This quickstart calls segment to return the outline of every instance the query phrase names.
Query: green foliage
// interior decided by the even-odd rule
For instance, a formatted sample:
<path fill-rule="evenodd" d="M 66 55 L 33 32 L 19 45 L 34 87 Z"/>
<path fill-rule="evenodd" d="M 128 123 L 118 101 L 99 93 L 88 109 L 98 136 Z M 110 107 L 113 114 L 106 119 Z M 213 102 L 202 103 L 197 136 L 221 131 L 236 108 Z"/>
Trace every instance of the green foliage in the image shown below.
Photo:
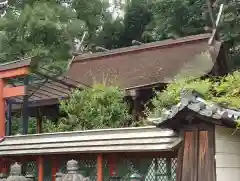
<path fill-rule="evenodd" d="M 146 27 L 150 22 L 152 15 L 150 10 L 151 6 L 151 5 L 148 1 L 144 0 L 130 0 L 132 1 L 128 1 L 128 3 L 125 8 L 125 14 L 123 22 L 124 24 L 124 30 L 122 36 L 122 37 L 124 40 L 124 45 L 127 46 L 132 45 L 132 40 L 142 41 L 147 42 L 148 40 L 147 38 L 143 39 L 142 35 L 145 30 Z"/>
<path fill-rule="evenodd" d="M 6 15 L 0 19 L 0 61 L 4 62 L 31 55 L 44 55 L 52 57 L 42 63 L 48 66 L 53 65 L 64 67 L 67 63 L 75 44 L 74 39 L 80 39 L 84 31 L 88 33 L 83 43 L 87 50 L 95 51 L 94 46 L 102 46 L 108 49 L 123 47 L 131 45 L 133 39 L 143 42 L 147 42 L 191 35 L 205 32 L 204 26 L 212 27 L 207 6 L 205 0 L 154 0 L 150 1 L 146 0 L 134 0 L 121 2 L 113 1 L 120 10 L 122 14 L 114 18 L 112 12 L 108 9 L 112 9 L 108 0 L 74 0 L 70 1 L 56 0 L 29 0 L 23 1 L 9 0 L 9 6 Z M 228 43 L 230 51 L 230 57 L 235 63 L 235 65 L 240 65 L 239 59 L 240 55 L 240 42 L 239 13 L 240 3 L 232 0 L 219 0 L 217 6 L 212 10 L 216 19 L 216 17 L 220 3 L 224 3 L 224 11 L 219 28 L 222 40 Z M 64 7 L 63 3 L 68 5 Z"/>
<path fill-rule="evenodd" d="M 21 119 L 17 117 L 13 117 L 12 120 L 12 135 L 21 134 L 22 132 L 22 121 Z M 28 122 L 28 134 L 35 134 L 36 132 L 36 119 L 30 118 Z"/>
<path fill-rule="evenodd" d="M 24 7 L 21 11 L 9 10 L 5 16 L 0 19 L 0 28 L 1 32 L 0 37 L 0 57 L 2 61 L 11 60 L 15 60 L 24 57 L 39 55 L 44 56 L 51 57 L 51 59 L 59 62 L 63 62 L 68 60 L 69 56 L 69 51 L 71 50 L 72 46 L 73 39 L 84 31 L 84 22 L 78 20 L 74 11 L 70 9 L 57 4 L 47 3 L 43 3 L 35 2 L 32 6 L 26 5 Z M 49 65 L 51 62 L 48 62 Z"/>
<path fill-rule="evenodd" d="M 218 81 L 215 79 L 208 78 L 203 80 L 204 79 L 184 78 L 180 79 L 168 85 L 165 90 L 161 92 L 157 92 L 156 98 L 153 98 L 152 102 L 155 108 L 149 113 L 151 117 L 157 117 L 161 115 L 162 110 L 167 109 L 176 104 L 180 101 L 180 93 L 182 89 L 194 90 L 201 94 L 205 100 L 210 101 L 208 102 L 216 103 L 227 106 L 229 108 L 240 109 L 240 89 L 238 85 L 240 84 L 240 71 L 236 71 L 222 78 Z"/>
<path fill-rule="evenodd" d="M 44 118 L 43 121 L 43 130 L 42 130 L 44 133 L 57 132 L 61 131 L 56 124 L 52 121 L 48 120 Z M 18 117 L 13 117 L 12 120 L 12 135 L 22 134 L 22 119 Z M 37 132 L 37 122 L 36 118 L 33 118 L 31 117 L 28 122 L 28 134 L 36 134 Z"/>
<path fill-rule="evenodd" d="M 132 126 L 139 126 L 143 124 L 142 120 L 137 122 L 132 120 L 132 117 L 129 113 L 129 106 L 124 100 L 124 92 L 117 87 L 111 86 L 105 86 L 100 84 L 96 84 L 91 88 L 87 88 L 83 90 L 74 90 L 71 94 L 68 100 L 61 101 L 60 109 L 67 114 L 67 117 L 61 118 L 56 122 L 43 118 L 43 132 L 59 132 L 79 130 L 84 130 L 106 128 L 116 128 Z M 14 118 L 12 127 L 14 135 L 22 133 L 22 121 L 18 118 Z M 36 134 L 36 118 L 31 118 L 28 124 L 29 130 L 29 134 Z"/>
<path fill-rule="evenodd" d="M 236 68 L 240 66 L 240 22 L 240 13 L 239 11 L 240 7 L 240 3 L 239 1 L 227 0 L 220 0 L 219 3 L 224 3 L 224 8 L 222 20 L 220 23 L 219 29 L 221 34 L 221 39 L 228 43 L 229 49 L 229 56 L 232 60 Z"/>
<path fill-rule="evenodd" d="M 116 18 L 118 19 L 113 20 L 111 16 L 109 16 L 107 21 L 105 21 L 102 27 L 102 31 L 100 31 L 96 37 L 95 36 L 93 42 L 97 45 L 104 47 L 108 49 L 120 48 L 122 46 L 121 39 L 120 41 L 123 32 L 124 30 L 124 25 L 121 18 Z"/>
<path fill-rule="evenodd" d="M 213 26 L 211 21 L 206 3 L 206 0 L 153 0 L 152 5 L 150 9 L 152 16 L 151 20 L 145 30 L 143 34 L 144 37 L 147 37 L 153 40 L 161 40 L 169 38 L 174 38 L 203 33 L 205 33 L 204 27 L 211 27 Z M 213 9 L 213 15 L 216 19 L 220 4 L 223 3 L 224 5 L 224 9 L 220 23 L 218 29 L 220 33 L 220 39 L 226 42 L 230 51 L 229 56 L 234 63 L 235 67 L 240 65 L 239 57 L 240 59 L 240 19 L 239 10 L 240 6 L 240 2 L 236 1 L 228 0 L 218 0 L 216 5 Z"/>
<path fill-rule="evenodd" d="M 67 6 L 63 5 L 61 1 L 45 0 L 40 1 L 36 0 L 18 1 L 11 0 L 9 3 L 9 8 L 7 9 L 7 13 L 4 17 L 0 18 L 0 62 L 10 61 L 30 56 L 39 55 L 42 57 L 49 57 L 41 63 L 46 67 L 57 66 L 64 68 L 71 56 L 71 52 L 75 50 L 76 39 L 81 39 L 83 33 L 87 31 L 89 36 L 86 37 L 86 43 L 91 44 L 91 37 L 100 27 L 103 19 L 102 15 L 106 10 L 107 6 L 105 2 L 100 0 L 83 1 L 77 0 L 69 1 Z"/>
<path fill-rule="evenodd" d="M 239 88 L 240 80 L 240 72 L 238 71 L 237 71 L 233 73 L 228 75 L 228 76 L 222 78 L 219 83 L 216 83 L 214 87 L 214 91 L 216 92 L 216 96 L 213 96 L 212 99 L 214 101 L 221 103 L 227 104 L 228 107 L 235 108 L 240 108 L 240 86 Z"/>
<path fill-rule="evenodd" d="M 102 30 L 97 36 L 97 37 L 93 42 L 109 49 L 120 47 L 129 46 L 134 39 L 143 42 L 147 42 L 187 36 L 194 35 L 202 33 L 206 33 L 205 27 L 211 27 L 213 26 L 210 18 L 207 5 L 205 0 L 155 0 L 151 1 L 143 0 L 133 0 L 131 1 L 126 1 L 124 11 L 124 17 L 115 19 L 106 19 Z M 229 56 L 234 63 L 234 66 L 240 65 L 239 56 L 240 58 L 240 42 L 239 13 L 240 3 L 232 0 L 219 0 L 213 10 L 213 15 L 216 19 L 220 4 L 224 2 L 224 12 L 218 27 L 220 34 L 220 38 L 226 42 L 230 51 Z"/>
<path fill-rule="evenodd" d="M 89 30 L 89 32 L 92 36 L 92 33 L 95 33 L 98 28 L 102 25 L 102 21 L 104 20 L 104 15 L 107 13 L 106 10 L 109 6 L 109 5 L 108 1 L 104 0 L 103 1 L 97 0 L 73 0 L 71 3 L 71 8 L 75 9 L 77 14 L 78 19 L 80 19 L 85 22 Z"/>
<path fill-rule="evenodd" d="M 150 11 L 151 7 L 150 8 L 151 4 L 146 0 L 130 0 L 132 1 L 127 1 L 125 2 L 125 6 L 120 9 L 124 12 L 124 16 L 119 16 L 116 18 L 114 18 L 108 14 L 108 16 L 105 16 L 105 20 L 102 27 L 101 31 L 97 34 L 96 38 L 93 40 L 95 44 L 108 48 L 106 49 L 111 49 L 129 46 L 133 45 L 132 44 L 132 40 L 136 40 L 145 42 L 149 42 L 152 38 L 142 36 L 148 23 L 150 23 L 151 17 L 152 15 Z"/>
<path fill-rule="evenodd" d="M 148 26 L 147 30 L 145 34 L 152 36 L 154 40 L 160 40 L 168 38 L 173 38 L 187 36 L 187 35 L 203 33 L 204 31 L 204 26 L 208 25 L 209 23 L 202 14 L 207 9 L 203 9 L 205 2 L 206 1 L 200 0 L 195 1 L 191 0 L 154 0 L 152 6 L 151 10 L 153 17 L 151 21 Z"/>
<path fill-rule="evenodd" d="M 239 130 L 240 128 L 240 120 L 237 120 L 237 124 L 236 129 Z"/>
<path fill-rule="evenodd" d="M 128 126 L 131 117 L 128 113 L 129 109 L 128 105 L 123 100 L 124 96 L 123 92 L 118 88 L 113 86 L 107 87 L 103 85 L 98 84 L 93 86 L 92 88 L 87 88 L 83 90 L 74 90 L 71 95 L 69 99 L 61 102 L 61 109 L 68 114 L 67 118 L 61 119 L 58 124 L 59 130 L 63 131 L 82 130 L 102 128 L 116 128 L 121 127 Z"/>

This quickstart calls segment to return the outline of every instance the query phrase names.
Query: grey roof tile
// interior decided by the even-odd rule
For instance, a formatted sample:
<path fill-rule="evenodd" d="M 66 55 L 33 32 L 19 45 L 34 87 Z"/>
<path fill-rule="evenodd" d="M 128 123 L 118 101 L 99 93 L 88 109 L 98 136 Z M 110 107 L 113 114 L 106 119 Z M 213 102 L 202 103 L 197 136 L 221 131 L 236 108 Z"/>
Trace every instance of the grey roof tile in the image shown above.
<path fill-rule="evenodd" d="M 179 103 L 176 105 L 172 106 L 172 108 L 168 110 L 164 111 L 164 113 L 161 117 L 157 118 L 149 118 L 149 121 L 153 123 L 155 125 L 159 127 L 164 123 L 164 124 L 169 120 L 174 118 L 178 116 L 178 113 L 182 112 L 184 110 L 194 112 L 202 116 L 208 117 L 218 121 L 220 123 L 222 123 L 222 120 L 229 122 L 231 124 L 237 124 L 239 119 L 240 119 L 240 110 L 236 110 L 225 108 L 220 106 L 216 103 L 209 103 L 200 96 L 200 94 L 194 91 L 190 90 L 183 90 L 180 95 L 181 99 Z"/>

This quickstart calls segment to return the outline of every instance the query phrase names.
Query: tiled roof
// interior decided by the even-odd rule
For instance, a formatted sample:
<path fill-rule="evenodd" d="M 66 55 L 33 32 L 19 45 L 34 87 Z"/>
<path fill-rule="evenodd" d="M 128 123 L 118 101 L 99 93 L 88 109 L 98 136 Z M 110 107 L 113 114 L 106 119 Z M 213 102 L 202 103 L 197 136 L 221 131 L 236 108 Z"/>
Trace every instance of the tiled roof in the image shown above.
<path fill-rule="evenodd" d="M 146 126 L 148 127 L 128 128 L 106 129 L 99 130 L 79 131 L 75 132 L 55 133 L 46 134 L 28 135 L 10 136 L 5 138 L 0 144 L 0 155 L 33 155 L 42 154 L 65 153 L 67 154 L 72 153 L 102 152 L 100 153 L 109 152 L 133 152 L 156 151 L 174 151 L 176 147 L 180 144 L 182 140 L 173 130 L 167 129 L 160 129 L 153 126 Z"/>
<path fill-rule="evenodd" d="M 201 119 L 205 121 L 210 121 L 210 122 L 231 127 L 236 127 L 240 118 L 240 110 L 236 110 L 225 108 L 216 103 L 210 103 L 202 98 L 197 92 L 192 91 L 188 90 L 184 90 L 181 94 L 181 101 L 176 105 L 172 106 L 172 108 L 168 110 L 164 110 L 162 113 L 161 117 L 155 118 L 149 118 L 149 121 L 153 123 L 155 125 L 159 127 L 167 125 L 171 120 L 180 118 L 184 114 L 186 119 L 188 116 L 192 117 L 196 117 Z"/>

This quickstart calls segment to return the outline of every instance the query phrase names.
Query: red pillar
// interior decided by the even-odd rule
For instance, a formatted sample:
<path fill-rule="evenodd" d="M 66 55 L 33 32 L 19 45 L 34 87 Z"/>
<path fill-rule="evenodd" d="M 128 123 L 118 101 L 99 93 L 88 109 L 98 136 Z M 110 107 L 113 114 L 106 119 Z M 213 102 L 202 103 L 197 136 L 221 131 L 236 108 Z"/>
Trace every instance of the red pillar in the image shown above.
<path fill-rule="evenodd" d="M 0 79 L 0 139 L 4 137 L 6 132 L 5 124 L 6 120 L 5 115 L 5 102 L 3 93 L 4 87 L 4 80 L 2 79 Z"/>
<path fill-rule="evenodd" d="M 53 157 L 55 158 L 52 158 L 52 181 L 55 181 L 56 179 L 56 173 L 57 173 L 59 168 L 57 158 Z"/>
<path fill-rule="evenodd" d="M 97 181 L 103 181 L 103 158 L 102 154 L 98 154 L 97 159 Z"/>
<path fill-rule="evenodd" d="M 38 156 L 38 163 L 37 161 L 38 165 L 38 181 L 44 181 L 44 160 L 43 156 Z"/>

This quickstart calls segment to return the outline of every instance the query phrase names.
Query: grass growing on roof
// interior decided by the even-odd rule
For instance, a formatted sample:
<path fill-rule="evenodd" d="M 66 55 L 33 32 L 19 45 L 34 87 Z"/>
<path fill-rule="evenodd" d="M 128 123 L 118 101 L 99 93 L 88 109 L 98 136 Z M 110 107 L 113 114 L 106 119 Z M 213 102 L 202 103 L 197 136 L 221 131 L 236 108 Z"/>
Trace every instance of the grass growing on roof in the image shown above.
<path fill-rule="evenodd" d="M 236 71 L 226 76 L 217 78 L 196 79 L 192 77 L 183 78 L 177 79 L 172 83 L 167 85 L 166 89 L 161 92 L 157 92 L 155 98 L 153 98 L 152 102 L 154 109 L 148 113 L 150 117 L 157 117 L 161 116 L 162 110 L 167 109 L 176 104 L 180 101 L 180 93 L 182 89 L 187 89 L 194 90 L 198 92 L 202 95 L 205 100 L 223 105 L 229 108 L 236 109 L 240 109 L 240 71 Z"/>

